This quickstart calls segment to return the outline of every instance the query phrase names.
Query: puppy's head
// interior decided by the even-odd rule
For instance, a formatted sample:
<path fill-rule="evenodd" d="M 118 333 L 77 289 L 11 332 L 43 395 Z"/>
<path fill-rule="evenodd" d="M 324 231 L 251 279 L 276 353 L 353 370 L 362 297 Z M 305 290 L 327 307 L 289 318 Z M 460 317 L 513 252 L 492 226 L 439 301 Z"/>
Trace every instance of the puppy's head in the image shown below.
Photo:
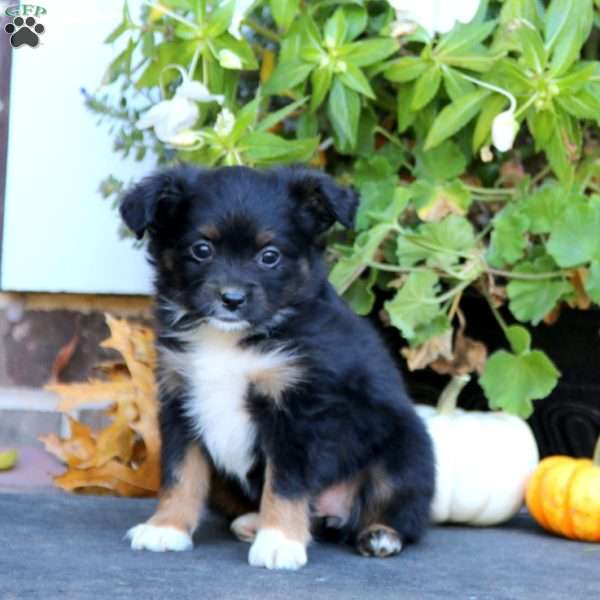
<path fill-rule="evenodd" d="M 157 291 L 161 300 L 173 309 L 174 316 L 190 315 L 222 329 L 268 328 L 281 322 L 293 314 L 296 308 L 316 295 L 325 277 L 321 256 L 322 250 L 321 235 L 336 221 L 347 227 L 352 227 L 358 203 L 356 193 L 340 186 L 322 172 L 299 168 L 283 168 L 270 171 L 258 171 L 242 167 L 234 167 L 206 170 L 183 166 L 161 171 L 142 181 L 126 194 L 121 205 L 121 214 L 128 227 L 140 238 L 147 232 L 149 239 L 149 251 L 157 272 Z"/>

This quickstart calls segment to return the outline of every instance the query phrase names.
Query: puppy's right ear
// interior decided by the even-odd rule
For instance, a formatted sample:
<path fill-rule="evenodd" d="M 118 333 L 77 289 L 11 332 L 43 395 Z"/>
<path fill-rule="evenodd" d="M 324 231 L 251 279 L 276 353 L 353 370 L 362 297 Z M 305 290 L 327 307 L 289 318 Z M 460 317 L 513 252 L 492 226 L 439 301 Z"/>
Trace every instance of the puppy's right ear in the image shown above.
<path fill-rule="evenodd" d="M 146 230 L 152 231 L 158 220 L 162 222 L 177 209 L 186 194 L 186 181 L 190 176 L 189 170 L 179 167 L 158 172 L 144 179 L 126 192 L 121 201 L 120 214 L 127 227 L 133 231 L 138 239 L 142 238 Z"/>

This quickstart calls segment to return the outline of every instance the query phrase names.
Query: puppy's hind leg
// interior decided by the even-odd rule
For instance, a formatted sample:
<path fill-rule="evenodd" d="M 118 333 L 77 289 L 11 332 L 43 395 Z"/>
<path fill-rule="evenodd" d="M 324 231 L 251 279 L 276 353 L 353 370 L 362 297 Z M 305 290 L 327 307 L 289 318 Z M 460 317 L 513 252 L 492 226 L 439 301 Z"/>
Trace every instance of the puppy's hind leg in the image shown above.
<path fill-rule="evenodd" d="M 356 545 L 358 551 L 365 556 L 384 557 L 398 554 L 406 543 L 416 542 L 423 534 L 429 522 L 430 505 L 434 489 L 434 463 L 430 440 L 420 422 L 415 422 L 411 428 L 400 432 L 391 440 L 381 460 L 370 468 L 365 484 L 361 492 L 361 510 Z"/>

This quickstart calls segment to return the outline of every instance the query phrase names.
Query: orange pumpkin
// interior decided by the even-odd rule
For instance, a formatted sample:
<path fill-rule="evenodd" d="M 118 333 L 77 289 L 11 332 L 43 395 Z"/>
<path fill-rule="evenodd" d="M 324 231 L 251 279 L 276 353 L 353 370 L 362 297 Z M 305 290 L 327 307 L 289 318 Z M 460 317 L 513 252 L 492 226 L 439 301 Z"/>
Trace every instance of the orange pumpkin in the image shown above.
<path fill-rule="evenodd" d="M 553 456 L 543 459 L 527 484 L 526 501 L 530 513 L 541 526 L 554 533 L 573 539 L 600 543 L 600 438 L 595 448 L 594 459 L 576 459 L 566 456 Z"/>

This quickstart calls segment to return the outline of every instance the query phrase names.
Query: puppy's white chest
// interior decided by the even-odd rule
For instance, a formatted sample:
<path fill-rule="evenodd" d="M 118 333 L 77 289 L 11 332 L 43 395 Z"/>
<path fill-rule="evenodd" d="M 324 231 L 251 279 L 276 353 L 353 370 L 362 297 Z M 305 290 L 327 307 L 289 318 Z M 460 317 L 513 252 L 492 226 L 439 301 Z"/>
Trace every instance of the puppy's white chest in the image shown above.
<path fill-rule="evenodd" d="M 192 342 L 188 357 L 187 376 L 192 392 L 186 403 L 186 409 L 216 466 L 236 476 L 243 482 L 253 464 L 257 431 L 249 413 L 247 403 L 248 388 L 251 383 L 276 401 L 281 391 L 295 380 L 297 368 L 292 365 L 290 355 L 281 351 L 259 352 L 255 349 L 239 347 L 240 332 L 225 332 L 209 327 L 203 327 Z"/>

